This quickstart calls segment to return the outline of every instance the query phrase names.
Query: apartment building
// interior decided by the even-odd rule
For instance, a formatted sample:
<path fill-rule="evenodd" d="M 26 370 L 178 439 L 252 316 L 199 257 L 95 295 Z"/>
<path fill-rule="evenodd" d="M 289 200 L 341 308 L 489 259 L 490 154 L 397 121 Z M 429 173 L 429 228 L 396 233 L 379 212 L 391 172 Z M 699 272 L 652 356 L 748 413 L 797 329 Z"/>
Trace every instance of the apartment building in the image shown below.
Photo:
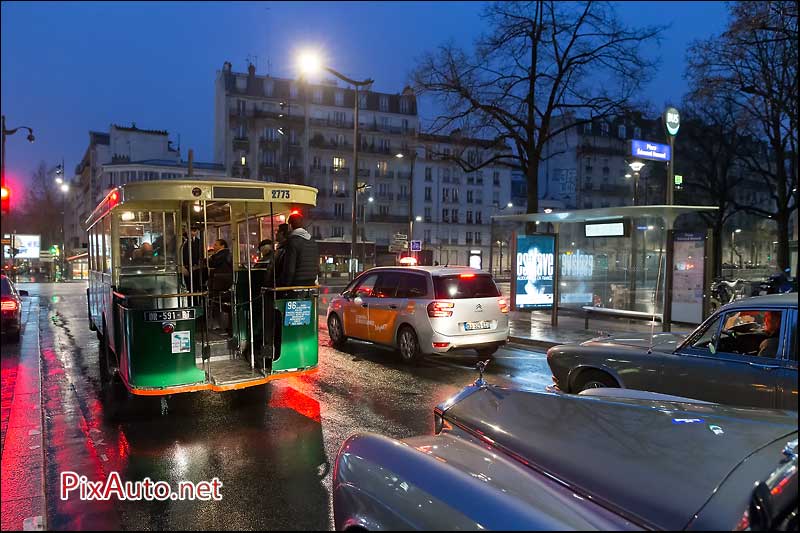
<path fill-rule="evenodd" d="M 449 157 L 458 156 L 474 167 L 490 160 L 498 151 L 505 152 L 510 150 L 507 146 L 490 141 L 463 137 L 457 131 L 448 136 L 422 134 L 418 136 L 418 149 L 414 173 L 414 218 L 421 217 L 420 221 L 413 224 L 413 239 L 422 240 L 424 248 L 433 249 L 433 260 L 442 265 L 469 265 L 488 270 L 489 247 L 493 241 L 491 215 L 525 213 L 524 205 L 508 207 L 511 200 L 511 167 L 493 163 L 471 172 L 466 172 Z"/>
<path fill-rule="evenodd" d="M 112 188 L 133 181 L 139 181 L 182 178 L 188 175 L 189 162 L 182 160 L 179 149 L 173 146 L 167 131 L 142 129 L 134 123 L 130 126 L 111 125 L 108 132 L 90 131 L 88 145 L 80 162 L 75 168 L 75 177 L 70 181 L 69 202 L 75 208 L 65 213 L 65 241 L 68 254 L 76 254 L 87 247 L 84 223 L 95 207 Z M 225 171 L 221 164 L 193 162 L 193 176 L 225 177 Z"/>
<path fill-rule="evenodd" d="M 350 251 L 353 205 L 354 142 L 353 138 L 355 91 L 331 81 L 316 83 L 257 74 L 254 65 L 249 65 L 247 73 L 234 72 L 227 61 L 215 80 L 215 158 L 231 176 L 278 182 L 301 183 L 319 189 L 318 206 L 308 214 L 309 229 L 320 244 L 321 255 L 332 259 L 338 268 L 345 264 Z M 386 254 L 394 233 L 407 233 L 412 151 L 419 127 L 416 100 L 409 88 L 398 94 L 359 90 L 359 149 L 357 198 L 358 242 L 373 243 L 377 255 Z"/>

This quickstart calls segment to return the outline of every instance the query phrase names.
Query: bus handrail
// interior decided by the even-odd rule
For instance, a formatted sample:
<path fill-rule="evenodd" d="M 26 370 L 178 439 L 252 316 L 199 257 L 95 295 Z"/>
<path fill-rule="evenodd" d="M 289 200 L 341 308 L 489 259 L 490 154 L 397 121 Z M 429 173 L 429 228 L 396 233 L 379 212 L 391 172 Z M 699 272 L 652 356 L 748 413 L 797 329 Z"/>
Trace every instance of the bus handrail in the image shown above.
<path fill-rule="evenodd" d="M 310 285 L 308 286 L 299 286 L 277 287 L 274 288 L 270 287 L 262 287 L 262 290 L 265 290 L 275 292 L 281 291 L 300 290 L 305 290 L 318 289 L 321 287 L 318 285 Z"/>
<path fill-rule="evenodd" d="M 152 294 L 126 295 L 116 291 L 112 291 L 114 296 L 124 300 L 129 299 L 138 298 L 142 298 L 161 299 L 182 297 L 199 296 L 205 296 L 209 293 L 205 292 L 177 293 L 169 294 Z"/>

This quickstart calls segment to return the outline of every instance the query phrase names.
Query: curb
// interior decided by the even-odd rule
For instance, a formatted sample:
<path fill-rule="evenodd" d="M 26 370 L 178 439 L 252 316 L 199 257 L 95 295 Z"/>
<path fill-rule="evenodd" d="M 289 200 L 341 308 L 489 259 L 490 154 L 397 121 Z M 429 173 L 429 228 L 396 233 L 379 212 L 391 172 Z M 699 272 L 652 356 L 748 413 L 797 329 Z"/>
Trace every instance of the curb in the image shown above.
<path fill-rule="evenodd" d="M 518 344 L 542 349 L 546 350 L 552 347 L 557 346 L 564 343 L 561 343 L 543 340 L 539 340 L 523 337 L 509 336 L 508 340 L 509 344 Z"/>

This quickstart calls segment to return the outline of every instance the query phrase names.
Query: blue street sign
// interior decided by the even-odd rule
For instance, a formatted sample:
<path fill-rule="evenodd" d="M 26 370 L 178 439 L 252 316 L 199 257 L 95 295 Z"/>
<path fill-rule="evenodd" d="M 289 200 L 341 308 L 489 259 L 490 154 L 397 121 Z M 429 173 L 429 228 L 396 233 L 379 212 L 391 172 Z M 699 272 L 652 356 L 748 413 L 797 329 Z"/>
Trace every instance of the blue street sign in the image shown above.
<path fill-rule="evenodd" d="M 412 252 L 417 252 L 422 251 L 422 242 L 419 240 L 412 240 L 410 244 L 410 248 Z"/>
<path fill-rule="evenodd" d="M 670 149 L 668 145 L 656 143 L 650 141 L 634 140 L 631 141 L 631 155 L 638 158 L 665 162 L 671 160 Z"/>

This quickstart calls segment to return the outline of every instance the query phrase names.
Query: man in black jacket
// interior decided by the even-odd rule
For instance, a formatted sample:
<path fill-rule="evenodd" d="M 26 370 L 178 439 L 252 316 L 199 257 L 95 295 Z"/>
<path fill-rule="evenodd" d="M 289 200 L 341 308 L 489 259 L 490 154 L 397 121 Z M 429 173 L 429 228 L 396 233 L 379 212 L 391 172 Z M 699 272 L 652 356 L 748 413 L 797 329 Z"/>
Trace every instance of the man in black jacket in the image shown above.
<path fill-rule="evenodd" d="M 278 276 L 279 286 L 306 286 L 315 285 L 318 276 L 319 260 L 318 246 L 309 233 L 303 227 L 303 217 L 298 214 L 294 214 L 289 217 L 288 223 L 291 229 L 286 245 L 282 263 Z"/>

